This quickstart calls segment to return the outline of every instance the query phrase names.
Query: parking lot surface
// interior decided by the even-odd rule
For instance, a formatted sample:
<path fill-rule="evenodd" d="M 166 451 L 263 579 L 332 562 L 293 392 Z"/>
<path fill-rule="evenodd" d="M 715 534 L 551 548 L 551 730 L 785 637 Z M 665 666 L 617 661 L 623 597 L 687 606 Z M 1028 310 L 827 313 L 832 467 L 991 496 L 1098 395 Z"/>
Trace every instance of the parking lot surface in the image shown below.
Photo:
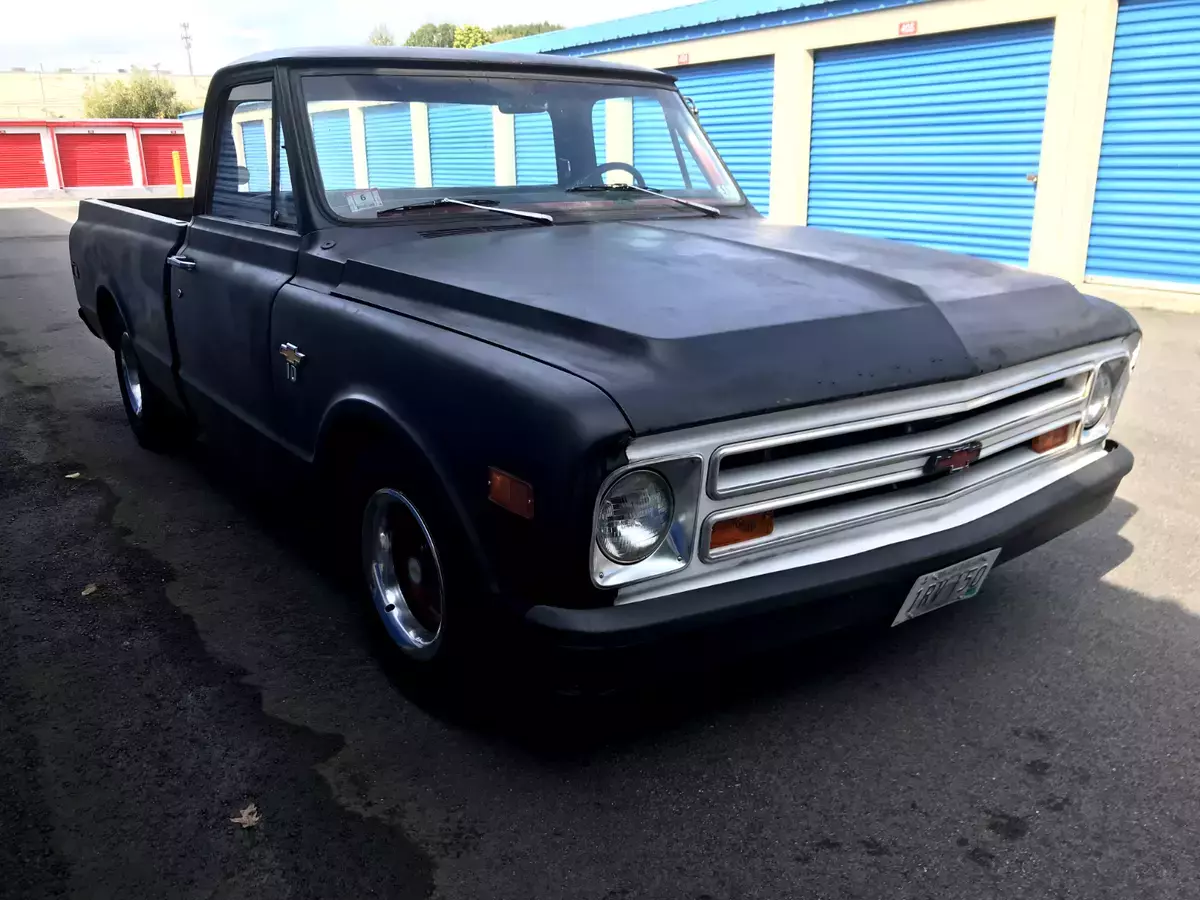
<path fill-rule="evenodd" d="M 1146 345 L 1115 435 L 1135 452 L 1138 465 L 1105 515 L 992 573 L 982 596 L 891 631 L 804 646 L 598 701 L 541 705 L 514 695 L 478 718 L 438 716 L 405 696 L 378 660 L 365 616 L 321 562 L 320 545 L 283 503 L 200 445 L 176 457 L 139 450 L 123 418 L 110 352 L 78 321 L 67 257 L 68 213 L 0 209 L 0 883 L 5 897 L 424 898 L 940 898 L 1195 898 L 1200 896 L 1200 480 L 1198 476 L 1200 319 L 1140 311 Z M 262 820 L 250 829 L 229 821 L 253 802 Z"/>

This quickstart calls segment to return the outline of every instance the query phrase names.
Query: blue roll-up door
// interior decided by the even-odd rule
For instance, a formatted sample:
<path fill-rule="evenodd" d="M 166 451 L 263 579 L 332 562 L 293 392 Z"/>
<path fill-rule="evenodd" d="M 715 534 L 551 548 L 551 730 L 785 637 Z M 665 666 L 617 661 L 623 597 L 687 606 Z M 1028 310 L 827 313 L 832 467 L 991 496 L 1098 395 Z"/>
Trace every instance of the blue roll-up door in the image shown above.
<path fill-rule="evenodd" d="M 1119 7 L 1099 172 L 1095 195 L 1086 270 L 1088 275 L 1187 283 L 1200 282 L 1200 0 L 1125 0 Z"/>
<path fill-rule="evenodd" d="M 280 189 L 284 194 L 293 190 L 290 177 L 290 168 L 285 144 L 281 144 L 280 159 Z"/>
<path fill-rule="evenodd" d="M 753 205 L 764 215 L 769 211 L 769 199 L 773 110 L 774 62 L 772 57 L 669 70 L 676 76 L 679 92 L 695 102 L 703 128 Z"/>
<path fill-rule="evenodd" d="M 429 132 L 432 179 L 434 186 L 495 185 L 494 138 L 492 106 L 448 104 L 429 104 Z"/>
<path fill-rule="evenodd" d="M 408 102 L 365 107 L 363 111 L 369 186 L 377 188 L 397 188 L 416 187 L 410 109 Z"/>
<path fill-rule="evenodd" d="M 662 106 L 656 99 L 635 96 L 633 103 L 633 165 L 643 176 L 649 188 L 659 190 L 681 190 L 686 187 Z M 707 188 L 708 183 L 688 149 L 681 143 L 680 150 L 692 186 L 697 189 Z"/>
<path fill-rule="evenodd" d="M 558 179 L 552 124 L 548 112 L 518 114 L 514 116 L 515 147 L 517 183 L 521 185 L 530 184 L 556 184 Z"/>
<path fill-rule="evenodd" d="M 600 101 L 594 104 L 592 114 L 592 126 L 596 160 L 597 166 L 607 161 L 606 136 L 606 124 L 607 120 L 606 101 Z"/>
<path fill-rule="evenodd" d="M 1048 21 L 818 52 L 815 59 L 808 211 L 808 224 L 912 242 L 1021 265 L 1028 261 L 1036 186 L 1026 177 L 1038 171 L 1053 38 L 1053 24 Z"/>
<path fill-rule="evenodd" d="M 324 190 L 352 190 L 356 188 L 349 116 L 348 110 L 313 113 L 311 117 L 315 150 Z"/>
<path fill-rule="evenodd" d="M 264 122 L 260 119 L 241 123 L 244 165 L 249 170 L 249 182 L 248 191 L 253 192 L 265 192 L 271 190 Z"/>

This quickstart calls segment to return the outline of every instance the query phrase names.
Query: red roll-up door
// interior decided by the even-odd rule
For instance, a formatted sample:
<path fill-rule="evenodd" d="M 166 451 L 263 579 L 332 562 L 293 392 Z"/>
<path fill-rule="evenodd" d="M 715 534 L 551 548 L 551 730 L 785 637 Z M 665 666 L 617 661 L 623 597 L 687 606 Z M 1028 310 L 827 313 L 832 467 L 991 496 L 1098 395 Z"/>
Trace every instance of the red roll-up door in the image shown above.
<path fill-rule="evenodd" d="M 126 136 L 121 133 L 86 134 L 82 133 L 65 133 L 57 136 L 64 187 L 130 186 L 133 182 Z"/>
<path fill-rule="evenodd" d="M 183 134 L 143 134 L 141 138 L 148 185 L 173 185 L 175 181 L 172 152 L 179 151 L 183 178 L 185 183 L 191 183 L 185 140 Z"/>
<path fill-rule="evenodd" d="M 43 188 L 48 187 L 41 140 L 41 135 L 37 133 L 0 133 L 0 189 L 17 188 Z"/>

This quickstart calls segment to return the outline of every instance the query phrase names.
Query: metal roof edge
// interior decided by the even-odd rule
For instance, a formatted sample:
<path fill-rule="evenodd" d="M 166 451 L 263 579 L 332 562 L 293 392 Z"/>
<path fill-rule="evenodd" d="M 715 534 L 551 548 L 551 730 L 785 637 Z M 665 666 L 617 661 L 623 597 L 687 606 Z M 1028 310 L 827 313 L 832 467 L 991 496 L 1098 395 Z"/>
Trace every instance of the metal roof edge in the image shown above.
<path fill-rule="evenodd" d="M 652 45 L 856 14 L 927 2 L 931 0 L 705 0 L 701 2 L 665 10 L 501 42 L 490 46 L 508 51 L 527 53 L 549 53 L 578 56 L 617 51 Z"/>

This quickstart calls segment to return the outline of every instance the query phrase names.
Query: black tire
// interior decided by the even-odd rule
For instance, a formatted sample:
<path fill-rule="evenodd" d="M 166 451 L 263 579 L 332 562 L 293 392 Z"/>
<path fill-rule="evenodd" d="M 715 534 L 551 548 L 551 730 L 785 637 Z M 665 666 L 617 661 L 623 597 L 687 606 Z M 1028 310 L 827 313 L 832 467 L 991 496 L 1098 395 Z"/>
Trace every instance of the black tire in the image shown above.
<path fill-rule="evenodd" d="M 128 330 L 121 321 L 120 332 L 114 342 L 114 359 L 124 409 L 128 420 L 138 442 L 143 448 L 156 452 L 167 452 L 177 448 L 190 437 L 191 431 L 182 414 L 146 380 Z"/>
<path fill-rule="evenodd" d="M 466 685 L 467 667 L 480 646 L 480 580 L 454 513 L 429 466 L 385 440 L 371 440 L 343 457 L 335 483 L 339 541 L 357 563 L 356 589 L 374 625 L 381 654 L 390 673 L 398 677 L 402 688 L 419 699 L 437 700 L 458 699 Z M 388 552 L 379 538 L 381 530 L 389 534 Z"/>

